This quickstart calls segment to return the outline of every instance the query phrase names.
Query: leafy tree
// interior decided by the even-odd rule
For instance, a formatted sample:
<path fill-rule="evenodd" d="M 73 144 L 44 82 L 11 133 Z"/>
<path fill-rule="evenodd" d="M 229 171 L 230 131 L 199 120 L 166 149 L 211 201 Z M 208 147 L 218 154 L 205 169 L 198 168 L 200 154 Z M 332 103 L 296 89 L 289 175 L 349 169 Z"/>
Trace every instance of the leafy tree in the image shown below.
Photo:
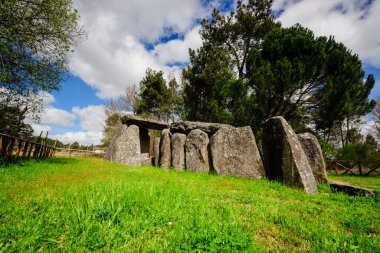
<path fill-rule="evenodd" d="M 105 146 L 109 146 L 109 144 L 115 134 L 120 127 L 121 125 L 120 114 L 116 113 L 115 113 L 108 116 L 105 122 L 105 125 L 103 131 L 102 145 Z"/>
<path fill-rule="evenodd" d="M 31 105 L 37 101 L 29 98 L 35 96 L 40 91 L 47 91 L 58 90 L 60 82 L 65 79 L 65 74 L 68 70 L 67 61 L 69 54 L 73 48 L 85 35 L 85 33 L 79 24 L 79 17 L 78 12 L 74 9 L 72 0 L 5 0 L 0 2 L 0 87 L 2 92 L 16 94 L 25 98 L 24 102 L 18 105 L 12 105 L 15 107 L 14 111 L 25 112 L 25 101 L 28 101 L 28 111 L 39 106 Z M 4 114 L 1 114 L 0 121 L 5 120 Z"/>
<path fill-rule="evenodd" d="M 73 47 L 85 34 L 83 30 L 79 25 L 79 17 L 78 13 L 73 6 L 72 0 L 5 0 L 0 3 L 1 14 L 0 31 L 0 39 L 1 65 L 0 79 L 1 87 L 11 90 L 23 95 L 29 95 L 28 92 L 36 92 L 41 90 L 48 91 L 59 89 L 59 84 L 63 77 L 63 73 L 67 70 L 67 58 Z"/>
<path fill-rule="evenodd" d="M 364 143 L 368 145 L 373 149 L 371 150 L 378 151 L 379 147 L 379 145 L 375 138 L 370 134 L 367 134 L 366 138 Z"/>
<path fill-rule="evenodd" d="M 25 123 L 25 119 L 39 121 L 39 113 L 42 109 L 42 100 L 40 96 L 33 96 L 25 97 L 18 94 L 14 92 L 8 90 L 0 89 L 0 132 L 12 136 L 28 139 L 32 136 L 33 130 L 29 124 Z"/>
<path fill-rule="evenodd" d="M 248 55 L 252 48 L 260 48 L 262 41 L 266 34 L 274 28 L 280 25 L 274 21 L 274 16 L 270 8 L 272 4 L 272 0 L 257 1 L 250 0 L 245 3 L 238 1 L 236 11 L 225 15 L 217 10 L 214 10 L 210 19 L 204 19 L 202 22 L 202 28 L 200 32 L 203 40 L 203 46 L 195 51 L 190 49 L 190 55 L 191 65 L 183 71 L 183 76 L 185 80 L 184 91 L 185 112 L 187 119 L 192 120 L 213 121 L 231 123 L 242 121 L 241 117 L 248 115 L 249 112 L 240 105 L 245 103 L 248 88 L 243 84 L 246 77 L 247 63 Z"/>
<path fill-rule="evenodd" d="M 143 114 L 157 117 L 159 119 L 163 118 L 168 120 L 169 108 L 169 99 L 170 97 L 166 82 L 163 76 L 163 72 L 161 71 L 158 72 L 148 68 L 146 71 L 146 75 L 140 83 L 140 88 L 139 97 L 137 103 L 137 108 L 136 112 L 141 115 Z"/>

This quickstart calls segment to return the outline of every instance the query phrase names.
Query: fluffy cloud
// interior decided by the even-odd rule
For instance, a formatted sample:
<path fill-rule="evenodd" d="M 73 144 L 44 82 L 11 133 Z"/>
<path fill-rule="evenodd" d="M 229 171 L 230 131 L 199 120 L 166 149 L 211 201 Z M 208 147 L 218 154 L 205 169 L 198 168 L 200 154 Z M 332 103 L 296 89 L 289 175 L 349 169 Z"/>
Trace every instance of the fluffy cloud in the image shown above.
<path fill-rule="evenodd" d="M 56 108 L 54 105 L 55 100 L 53 95 L 46 93 L 40 93 L 37 99 L 43 99 L 44 109 L 41 115 L 41 122 L 37 124 L 28 119 L 27 121 L 33 128 L 35 135 L 39 135 L 41 131 L 45 132 L 50 131 L 50 138 L 57 139 L 65 143 L 72 143 L 77 140 L 81 144 L 87 145 L 96 144 L 100 144 L 102 136 L 103 125 L 106 117 L 103 105 L 90 105 L 84 108 L 76 107 L 72 108 L 71 112 Z M 57 134 L 57 132 L 66 132 L 62 134 Z M 72 129 L 78 129 L 78 131 L 72 131 Z"/>
<path fill-rule="evenodd" d="M 102 105 L 98 106 L 95 106 L 91 105 L 87 107 L 82 109 L 78 107 L 73 107 L 72 111 L 80 120 L 80 126 L 82 130 L 88 131 L 92 131 L 101 132 L 103 129 L 106 116 L 104 108 Z"/>
<path fill-rule="evenodd" d="M 196 26 L 185 36 L 183 40 L 175 39 L 177 40 L 172 40 L 164 44 L 160 44 L 155 47 L 153 53 L 158 59 L 160 63 L 164 65 L 169 64 L 181 63 L 185 62 L 189 62 L 189 54 L 188 52 L 189 48 L 196 49 L 202 45 L 202 41 L 199 32 L 200 26 Z"/>
<path fill-rule="evenodd" d="M 274 3 L 274 8 L 282 11 L 279 19 L 285 27 L 298 23 L 311 29 L 317 36 L 327 36 L 334 35 L 336 40 L 344 43 L 349 48 L 359 55 L 362 60 L 376 67 L 380 67 L 380 34 L 377 26 L 380 22 L 380 0 L 369 1 L 367 0 L 354 0 L 350 1 L 342 0 L 322 0 L 318 1 L 314 0 L 276 0 Z"/>
<path fill-rule="evenodd" d="M 75 52 L 70 63 L 73 73 L 97 90 L 97 96 L 101 98 L 110 98 L 120 95 L 126 87 L 138 83 L 144 77 L 146 68 L 162 70 L 166 73 L 177 70 L 177 68 L 166 66 L 170 64 L 188 61 L 188 49 L 200 47 L 200 39 L 196 22 L 210 13 L 211 9 L 217 5 L 219 1 L 211 1 L 204 7 L 205 0 L 193 0 L 183 1 L 179 4 L 177 0 L 132 0 L 127 2 L 120 0 L 109 0 L 105 5 L 104 1 L 96 0 L 89 1 L 79 0 L 75 3 L 81 15 L 81 19 L 85 28 L 88 32 L 88 37 Z M 163 38 L 174 33 L 183 35 L 183 39 L 164 42 Z"/>

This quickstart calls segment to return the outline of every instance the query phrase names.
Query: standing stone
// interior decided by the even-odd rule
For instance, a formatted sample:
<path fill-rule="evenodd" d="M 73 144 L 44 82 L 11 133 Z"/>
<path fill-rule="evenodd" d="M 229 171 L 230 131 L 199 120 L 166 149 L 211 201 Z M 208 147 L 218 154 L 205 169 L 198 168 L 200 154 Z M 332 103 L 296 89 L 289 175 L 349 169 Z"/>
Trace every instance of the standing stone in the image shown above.
<path fill-rule="evenodd" d="M 169 129 L 164 129 L 162 132 L 160 143 L 160 166 L 165 169 L 169 168 L 171 165 L 171 147 L 170 134 Z"/>
<path fill-rule="evenodd" d="M 210 142 L 213 166 L 218 175 L 228 175 L 249 178 L 254 178 L 259 179 L 265 175 L 264 167 L 259 152 L 254 135 L 250 127 L 232 128 L 223 128 L 219 130 L 211 137 Z"/>
<path fill-rule="evenodd" d="M 263 134 L 263 146 L 264 162 L 266 174 L 269 179 L 274 179 L 279 180 L 292 187 L 300 188 L 309 193 L 313 194 L 317 192 L 317 185 L 306 155 L 296 135 L 284 118 L 279 116 L 268 119 L 265 124 Z"/>
<path fill-rule="evenodd" d="M 186 161 L 186 168 L 191 171 L 200 172 L 209 172 L 209 166 L 208 149 L 209 139 L 207 134 L 201 130 L 197 129 L 190 131 L 186 139 L 185 145 Z"/>
<path fill-rule="evenodd" d="M 154 139 L 153 148 L 154 162 L 154 166 L 157 167 L 159 166 L 160 147 L 160 137 L 157 137 Z"/>
<path fill-rule="evenodd" d="M 310 133 L 302 133 L 304 134 L 299 134 L 297 135 L 300 142 L 308 158 L 308 160 L 315 178 L 318 182 L 322 183 L 326 183 L 328 182 L 327 178 L 325 161 L 324 160 L 322 151 L 319 143 L 317 138 L 313 135 Z"/>
<path fill-rule="evenodd" d="M 139 128 L 134 125 L 128 126 L 122 125 L 117 132 L 111 141 L 106 153 L 104 157 L 105 160 L 118 163 L 125 164 L 132 166 L 140 166 L 141 164 L 140 156 L 141 152 L 140 149 Z"/>
<path fill-rule="evenodd" d="M 176 170 L 184 170 L 185 168 L 185 150 L 186 134 L 176 133 L 172 135 L 171 142 L 171 149 L 172 167 Z"/>

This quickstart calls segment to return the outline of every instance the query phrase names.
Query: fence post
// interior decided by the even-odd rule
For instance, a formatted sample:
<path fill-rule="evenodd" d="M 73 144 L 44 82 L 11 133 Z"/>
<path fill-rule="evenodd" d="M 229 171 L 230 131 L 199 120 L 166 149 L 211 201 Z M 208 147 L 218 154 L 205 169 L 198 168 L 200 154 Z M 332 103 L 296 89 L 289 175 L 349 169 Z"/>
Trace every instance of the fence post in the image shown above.
<path fill-rule="evenodd" d="M 71 144 L 69 144 L 69 149 L 68 150 L 70 159 L 71 157 Z"/>
<path fill-rule="evenodd" d="M 30 148 L 28 153 L 27 158 L 30 158 L 32 154 L 33 148 L 35 148 L 35 144 L 34 143 L 30 143 Z"/>
<path fill-rule="evenodd" d="M 24 144 L 23 150 L 22 157 L 25 158 L 27 154 L 29 143 L 29 141 L 25 141 Z"/>
<path fill-rule="evenodd" d="M 18 141 L 17 150 L 15 156 L 16 160 L 19 156 L 20 152 L 22 148 L 23 141 L 19 139 L 16 141 Z"/>
<path fill-rule="evenodd" d="M 6 154 L 5 159 L 7 159 L 12 155 L 13 149 L 15 142 L 15 138 L 11 137 L 10 136 L 10 141 L 8 147 L 6 148 L 7 150 Z"/>
<path fill-rule="evenodd" d="M 8 138 L 9 140 L 8 136 L 4 136 L 6 135 L 2 136 L 1 151 L 1 156 L 5 158 L 7 150 L 8 142 Z"/>

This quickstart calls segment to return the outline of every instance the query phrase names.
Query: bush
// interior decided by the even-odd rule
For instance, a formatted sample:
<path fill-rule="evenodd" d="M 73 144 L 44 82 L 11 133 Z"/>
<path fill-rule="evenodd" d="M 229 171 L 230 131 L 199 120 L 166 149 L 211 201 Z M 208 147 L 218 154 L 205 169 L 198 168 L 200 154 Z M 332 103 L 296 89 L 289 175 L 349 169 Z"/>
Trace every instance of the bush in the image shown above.
<path fill-rule="evenodd" d="M 349 144 L 338 150 L 336 158 L 340 160 L 354 160 L 361 161 L 378 160 L 380 159 L 379 155 L 377 153 L 370 145 L 362 143 L 358 143 L 356 144 Z"/>

